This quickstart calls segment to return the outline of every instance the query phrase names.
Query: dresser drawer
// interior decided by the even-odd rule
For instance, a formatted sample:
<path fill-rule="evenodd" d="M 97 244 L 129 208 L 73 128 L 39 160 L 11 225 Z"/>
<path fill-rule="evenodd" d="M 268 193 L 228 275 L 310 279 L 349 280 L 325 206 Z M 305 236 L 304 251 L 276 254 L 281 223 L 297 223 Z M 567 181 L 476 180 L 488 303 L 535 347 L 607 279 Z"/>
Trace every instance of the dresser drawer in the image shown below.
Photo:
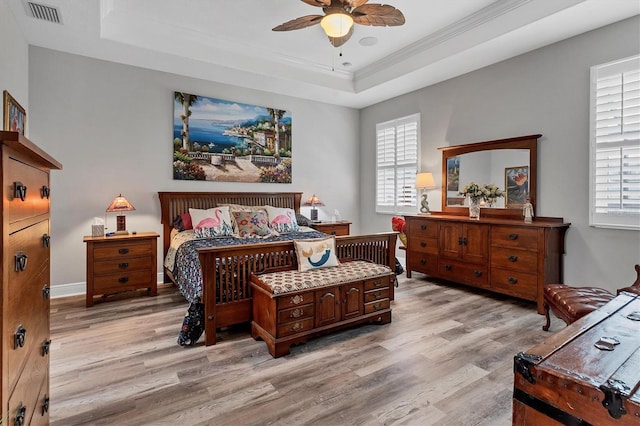
<path fill-rule="evenodd" d="M 526 248 L 532 250 L 537 250 L 537 229 L 525 227 L 505 226 L 493 226 L 491 230 L 491 245 L 496 246 L 511 247 Z"/>
<path fill-rule="evenodd" d="M 284 324 L 278 326 L 277 333 L 277 337 L 280 338 L 288 336 L 309 330 L 313 329 L 314 323 L 314 318 L 305 318 L 297 321 L 291 322 Z"/>
<path fill-rule="evenodd" d="M 417 252 L 413 252 L 409 251 L 407 258 L 407 266 L 409 270 L 417 271 L 425 274 L 432 275 L 437 274 L 438 268 L 438 255 Z"/>
<path fill-rule="evenodd" d="M 382 289 L 366 291 L 364 295 L 365 300 L 364 298 L 365 303 L 374 301 L 382 299 L 389 298 L 389 288 L 386 288 Z"/>
<path fill-rule="evenodd" d="M 296 307 L 310 303 L 314 303 L 314 295 L 313 291 L 292 295 L 280 297 L 277 300 L 277 309 L 280 310 L 291 307 Z"/>
<path fill-rule="evenodd" d="M 44 268 L 48 268 L 49 264 L 49 247 L 45 245 L 44 236 L 49 234 L 49 221 L 45 220 L 9 235 L 9 243 L 5 250 L 9 251 L 10 266 L 8 264 L 9 273 L 8 277 L 9 281 L 10 289 L 22 290 L 23 286 L 32 282 L 35 276 L 39 275 Z"/>
<path fill-rule="evenodd" d="M 119 244 L 94 244 L 93 255 L 94 261 L 97 260 L 120 258 L 150 255 L 152 254 L 152 245 L 148 242 L 143 241 L 139 242 L 123 242 Z"/>
<path fill-rule="evenodd" d="M 6 165 L 8 169 L 5 176 L 11 176 L 10 180 L 6 183 L 5 189 L 8 200 L 6 215 L 10 224 L 37 216 L 44 215 L 49 213 L 49 205 L 48 198 L 42 191 L 43 187 L 48 188 L 49 180 L 49 174 L 42 170 L 14 159 L 10 158 Z M 27 187 L 24 193 L 24 201 L 14 191 L 17 183 Z"/>
<path fill-rule="evenodd" d="M 24 413 L 25 425 L 32 425 L 32 416 L 41 416 L 41 407 L 38 402 L 43 386 L 47 383 L 46 379 L 49 373 L 49 358 L 38 353 L 32 353 L 25 368 L 21 379 L 17 384 L 8 402 L 9 409 L 8 414 L 8 424 L 13 425 L 17 414 L 21 407 L 25 408 Z M 36 425 L 40 420 L 36 420 Z"/>
<path fill-rule="evenodd" d="M 506 270 L 501 268 L 492 268 L 491 273 L 491 286 L 492 290 L 528 300 L 536 300 L 537 292 L 537 283 L 536 274 Z"/>
<path fill-rule="evenodd" d="M 364 313 L 367 314 L 381 310 L 390 308 L 390 300 L 388 299 L 381 299 L 383 300 L 378 300 L 364 304 Z"/>
<path fill-rule="evenodd" d="M 431 238 L 438 239 L 438 222 L 419 218 L 417 219 L 409 217 L 406 220 L 407 229 L 405 231 L 409 238 L 409 242 L 414 237 L 418 239 L 423 238 Z"/>
<path fill-rule="evenodd" d="M 50 423 L 49 413 L 51 404 L 50 405 L 49 384 L 49 374 L 47 374 L 40 390 L 33 417 L 30 426 L 48 426 Z"/>
<path fill-rule="evenodd" d="M 308 318 L 313 318 L 314 312 L 314 304 L 309 304 L 296 307 L 280 310 L 278 312 L 278 323 L 285 323 L 293 321 L 297 321 Z"/>
<path fill-rule="evenodd" d="M 152 265 L 152 258 L 149 256 L 144 256 L 142 257 L 133 257 L 121 259 L 117 259 L 100 261 L 96 261 L 93 266 L 93 270 L 95 274 L 116 274 L 139 270 L 151 270 L 156 265 Z"/>
<path fill-rule="evenodd" d="M 412 251 L 433 254 L 438 254 L 438 239 L 436 238 L 421 237 L 412 235 L 408 242 L 409 250 Z"/>
<path fill-rule="evenodd" d="M 446 260 L 440 260 L 438 267 L 438 274 L 441 278 L 456 282 L 484 288 L 488 287 L 488 265 L 476 265 Z"/>
<path fill-rule="evenodd" d="M 364 291 L 387 288 L 387 290 L 392 283 L 393 277 L 391 276 L 385 276 L 383 277 L 374 278 L 365 280 L 364 285 Z"/>
<path fill-rule="evenodd" d="M 527 272 L 533 272 L 537 271 L 537 254 L 536 252 L 513 248 L 496 247 L 492 247 L 491 254 L 491 263 L 492 267 L 498 267 Z"/>
<path fill-rule="evenodd" d="M 117 274 L 97 275 L 94 278 L 94 292 L 95 294 L 125 291 L 134 289 L 151 287 L 155 280 L 155 274 L 151 275 L 149 271 L 131 271 Z"/>

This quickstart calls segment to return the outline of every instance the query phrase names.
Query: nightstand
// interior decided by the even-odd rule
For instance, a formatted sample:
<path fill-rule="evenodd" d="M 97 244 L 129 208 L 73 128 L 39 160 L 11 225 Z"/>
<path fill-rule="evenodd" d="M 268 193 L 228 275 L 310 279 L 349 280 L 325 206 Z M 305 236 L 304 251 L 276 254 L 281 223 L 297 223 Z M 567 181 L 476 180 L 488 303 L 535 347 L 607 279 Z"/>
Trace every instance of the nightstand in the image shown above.
<path fill-rule="evenodd" d="M 334 222 L 311 222 L 310 227 L 320 232 L 332 235 L 341 236 L 345 235 L 349 235 L 350 231 L 350 226 L 351 222 L 347 221 L 338 221 Z"/>
<path fill-rule="evenodd" d="M 86 302 L 87 307 L 93 306 L 95 295 L 107 295 L 146 288 L 151 296 L 157 296 L 157 241 L 159 234 L 152 232 L 144 232 L 135 234 L 104 237 L 95 237 L 85 236 L 83 240 L 87 245 L 86 266 L 86 277 L 87 281 Z"/>

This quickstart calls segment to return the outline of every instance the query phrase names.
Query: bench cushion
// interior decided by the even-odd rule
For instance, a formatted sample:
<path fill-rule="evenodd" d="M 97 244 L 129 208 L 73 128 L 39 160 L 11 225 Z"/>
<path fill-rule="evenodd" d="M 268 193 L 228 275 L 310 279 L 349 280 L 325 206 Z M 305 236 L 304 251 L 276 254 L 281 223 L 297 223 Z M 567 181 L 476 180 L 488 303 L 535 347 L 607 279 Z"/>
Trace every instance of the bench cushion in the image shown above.
<path fill-rule="evenodd" d="M 274 295 L 329 285 L 335 285 L 389 274 L 393 271 L 387 266 L 364 261 L 349 261 L 333 267 L 314 269 L 301 272 L 297 270 L 291 270 L 272 272 L 259 275 L 257 277 L 264 286 L 269 287 Z"/>

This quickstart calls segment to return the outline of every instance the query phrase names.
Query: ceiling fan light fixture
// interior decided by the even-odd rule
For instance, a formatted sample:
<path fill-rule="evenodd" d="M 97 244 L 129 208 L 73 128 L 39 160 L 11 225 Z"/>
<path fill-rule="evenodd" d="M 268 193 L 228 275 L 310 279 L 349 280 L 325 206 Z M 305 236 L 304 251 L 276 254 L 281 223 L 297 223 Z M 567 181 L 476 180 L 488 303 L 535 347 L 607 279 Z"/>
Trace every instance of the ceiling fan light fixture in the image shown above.
<path fill-rule="evenodd" d="M 337 38 L 345 36 L 350 30 L 354 22 L 352 17 L 344 12 L 339 11 L 334 13 L 329 14 L 323 17 L 320 24 L 327 36 Z"/>

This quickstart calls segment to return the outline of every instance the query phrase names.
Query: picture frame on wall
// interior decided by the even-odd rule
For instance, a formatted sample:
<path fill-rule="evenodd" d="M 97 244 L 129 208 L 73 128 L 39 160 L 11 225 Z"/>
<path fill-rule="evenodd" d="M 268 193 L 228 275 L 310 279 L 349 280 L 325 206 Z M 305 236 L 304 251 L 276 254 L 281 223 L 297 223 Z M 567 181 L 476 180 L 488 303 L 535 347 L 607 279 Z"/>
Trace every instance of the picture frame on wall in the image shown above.
<path fill-rule="evenodd" d="M 529 197 L 529 166 L 505 167 L 505 208 L 515 208 L 522 207 Z"/>
<path fill-rule="evenodd" d="M 3 95 L 4 103 L 3 101 L 4 109 L 3 130 L 10 131 L 16 131 L 25 136 L 26 120 L 26 110 L 11 96 L 7 90 L 4 90 Z"/>

